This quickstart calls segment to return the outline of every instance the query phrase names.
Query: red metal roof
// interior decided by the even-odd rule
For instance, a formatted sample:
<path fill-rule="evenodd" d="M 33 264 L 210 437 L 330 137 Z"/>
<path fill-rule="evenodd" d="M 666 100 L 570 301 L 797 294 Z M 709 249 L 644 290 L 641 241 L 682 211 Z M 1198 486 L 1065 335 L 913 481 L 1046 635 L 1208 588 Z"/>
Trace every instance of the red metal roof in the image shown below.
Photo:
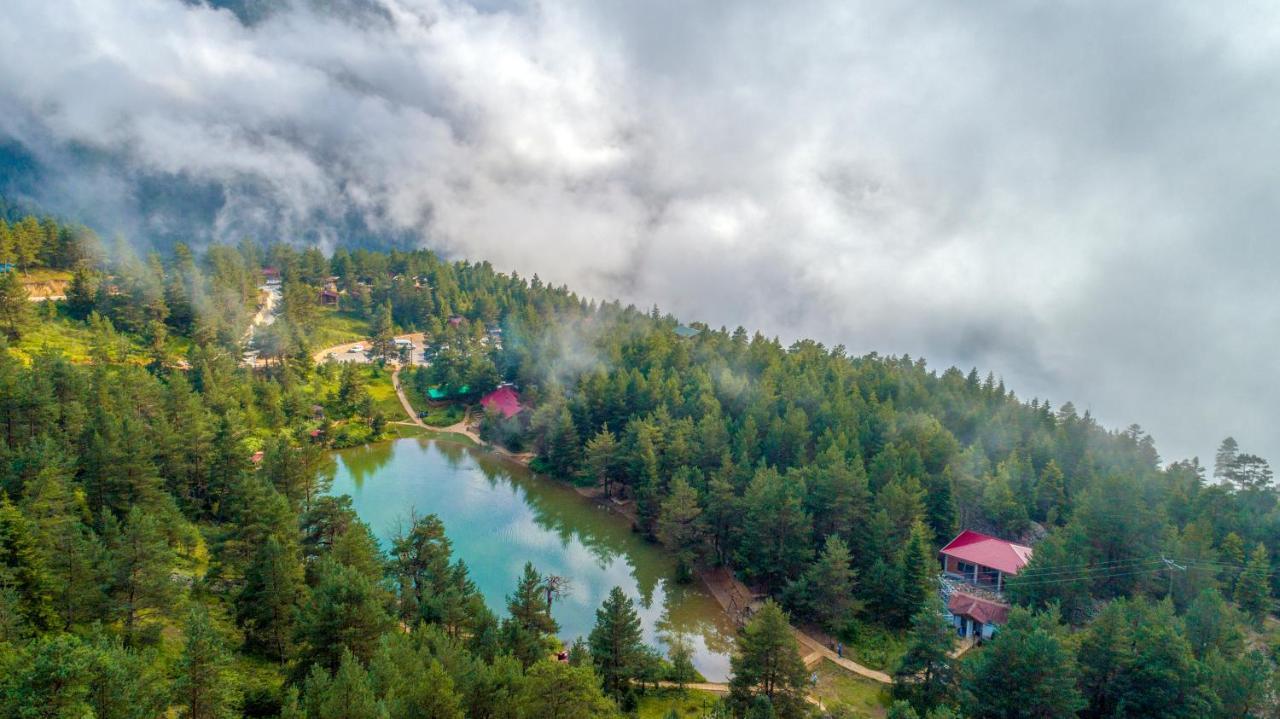
<path fill-rule="evenodd" d="M 941 554 L 997 570 L 1012 575 L 1017 574 L 1030 560 L 1033 550 L 1029 547 L 966 529 L 941 550 Z"/>
<path fill-rule="evenodd" d="M 993 601 L 958 591 L 953 593 L 946 608 L 954 615 L 970 617 L 985 624 L 1003 624 L 1007 621 L 1009 606 Z"/>
<path fill-rule="evenodd" d="M 517 414 L 522 410 L 518 395 L 512 387 L 504 385 L 482 397 L 480 401 L 485 408 L 495 410 L 505 418 L 509 418 Z"/>

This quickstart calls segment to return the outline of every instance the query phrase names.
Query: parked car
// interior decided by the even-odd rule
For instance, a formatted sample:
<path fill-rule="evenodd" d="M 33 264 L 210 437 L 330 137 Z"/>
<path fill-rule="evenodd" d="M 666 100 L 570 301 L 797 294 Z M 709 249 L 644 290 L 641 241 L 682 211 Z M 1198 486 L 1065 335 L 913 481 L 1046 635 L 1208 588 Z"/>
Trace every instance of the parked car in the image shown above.
<path fill-rule="evenodd" d="M 349 348 L 348 353 L 358 353 L 363 352 L 365 348 L 361 344 L 357 344 Z"/>

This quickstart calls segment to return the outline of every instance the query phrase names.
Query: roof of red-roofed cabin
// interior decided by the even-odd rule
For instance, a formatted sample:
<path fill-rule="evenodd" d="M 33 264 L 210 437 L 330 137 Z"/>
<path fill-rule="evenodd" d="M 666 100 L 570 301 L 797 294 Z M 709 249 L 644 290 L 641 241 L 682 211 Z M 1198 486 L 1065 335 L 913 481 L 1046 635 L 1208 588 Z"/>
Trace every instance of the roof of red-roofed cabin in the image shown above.
<path fill-rule="evenodd" d="M 985 624 L 1003 624 L 1007 619 L 1009 610 L 1008 606 L 997 602 L 981 598 L 962 592 L 956 591 L 951 597 L 947 606 L 948 611 L 955 615 L 970 617 Z"/>
<path fill-rule="evenodd" d="M 519 400 L 519 396 L 511 386 L 503 385 L 481 398 L 480 403 L 487 409 L 493 409 L 502 414 L 504 418 L 509 418 L 519 413 L 522 409 Z"/>
<path fill-rule="evenodd" d="M 997 570 L 1011 575 L 1016 574 L 1030 561 L 1033 550 L 1029 547 L 966 529 L 943 548 L 941 554 Z"/>

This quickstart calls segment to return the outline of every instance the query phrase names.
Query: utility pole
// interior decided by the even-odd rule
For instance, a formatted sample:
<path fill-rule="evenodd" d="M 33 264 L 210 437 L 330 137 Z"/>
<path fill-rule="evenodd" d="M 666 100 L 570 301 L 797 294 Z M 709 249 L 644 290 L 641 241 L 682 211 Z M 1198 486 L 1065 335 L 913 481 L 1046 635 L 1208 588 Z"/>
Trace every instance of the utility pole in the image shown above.
<path fill-rule="evenodd" d="M 1172 599 L 1173 587 L 1173 581 L 1174 575 L 1173 573 L 1175 569 L 1185 572 L 1187 567 L 1176 563 L 1162 555 L 1161 560 L 1167 565 L 1169 572 L 1169 583 L 1168 596 Z"/>

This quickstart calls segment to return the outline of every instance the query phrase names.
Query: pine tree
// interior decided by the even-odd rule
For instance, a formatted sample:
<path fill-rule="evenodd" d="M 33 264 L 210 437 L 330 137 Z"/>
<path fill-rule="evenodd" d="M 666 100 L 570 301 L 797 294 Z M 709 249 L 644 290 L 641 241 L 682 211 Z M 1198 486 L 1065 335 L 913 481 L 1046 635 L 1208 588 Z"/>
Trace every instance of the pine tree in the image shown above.
<path fill-rule="evenodd" d="M 340 658 L 339 666 L 331 681 L 327 683 L 322 694 L 314 700 L 318 708 L 317 719 L 384 719 L 384 712 L 374 694 L 368 673 L 352 653 L 344 649 Z"/>
<path fill-rule="evenodd" d="M 957 661 L 950 656 L 955 640 L 954 628 L 945 620 L 940 600 L 935 596 L 929 599 L 913 618 L 907 648 L 894 674 L 893 694 L 896 698 L 908 701 L 915 710 L 926 713 L 939 706 L 952 702 L 957 695 L 959 672 Z"/>
<path fill-rule="evenodd" d="M 239 696 L 229 667 L 230 661 L 221 638 L 204 610 L 198 608 L 191 611 L 186 624 L 186 644 L 177 668 L 178 677 L 174 687 L 175 693 L 174 699 L 181 709 L 181 715 L 187 719 L 230 719 L 238 714 L 235 707 Z"/>
<path fill-rule="evenodd" d="M 26 623 L 37 629 L 45 629 L 54 625 L 57 620 L 53 607 L 54 586 L 39 544 L 39 538 L 36 528 L 9 499 L 4 493 L 0 491 L 0 587 L 12 588 L 17 600 L 16 609 Z"/>
<path fill-rule="evenodd" d="M 1236 463 L 1239 451 L 1239 445 L 1233 437 L 1227 437 L 1221 443 L 1215 455 L 1215 462 L 1213 477 L 1221 482 L 1230 485 L 1234 484 L 1235 478 Z"/>
<path fill-rule="evenodd" d="M 780 607 L 770 599 L 740 632 L 737 650 L 731 660 L 732 673 L 729 700 L 736 713 L 746 712 L 762 696 L 780 719 L 794 719 L 805 716 L 805 699 L 808 683 L 808 672 L 801 657 L 786 616 Z"/>
<path fill-rule="evenodd" d="M 27 291 L 20 280 L 16 271 L 0 271 L 0 329 L 9 340 L 17 340 L 26 326 L 30 323 L 32 313 Z"/>
<path fill-rule="evenodd" d="M 642 643 L 641 624 L 632 601 L 621 588 L 615 586 L 596 613 L 596 623 L 588 638 L 591 657 L 597 673 L 601 678 L 605 693 L 619 699 L 628 688 L 640 669 L 644 647 Z"/>
<path fill-rule="evenodd" d="M 514 704 L 520 707 L 519 715 L 525 719 L 592 719 L 615 716 L 614 706 L 601 692 L 599 682 L 589 667 L 575 667 L 567 664 L 544 659 L 531 666 L 526 674 L 524 683 Z"/>
<path fill-rule="evenodd" d="M 983 649 L 972 658 L 963 685 L 971 701 L 966 713 L 975 719 L 1071 719 L 1085 704 L 1077 687 L 1078 671 L 1075 660 L 1064 643 L 1055 615 L 1037 614 L 1015 607 L 1010 613 L 1008 622 Z"/>
<path fill-rule="evenodd" d="M 317 562 L 313 587 L 304 603 L 298 619 L 299 658 L 298 671 L 306 672 L 315 664 L 328 671 L 337 670 L 344 651 L 348 651 L 364 661 L 372 656 L 380 636 L 393 625 L 385 606 L 386 593 L 366 575 L 326 557 Z"/>
<path fill-rule="evenodd" d="M 676 635 L 670 641 L 669 658 L 671 665 L 669 679 L 676 684 L 678 689 L 683 691 L 686 684 L 695 680 L 697 676 L 697 672 L 692 660 L 692 649 L 688 641 L 684 636 Z"/>
<path fill-rule="evenodd" d="M 374 316 L 371 332 L 371 355 L 385 359 L 394 359 L 396 352 L 394 338 L 394 323 L 392 317 L 392 310 L 390 302 L 385 302 Z"/>
<path fill-rule="evenodd" d="M 1243 612 L 1252 619 L 1254 623 L 1260 625 L 1267 613 L 1270 601 L 1268 578 L 1270 574 L 1270 565 L 1266 547 L 1259 543 L 1250 555 L 1249 559 L 1237 582 L 1235 590 L 1235 600 Z"/>
<path fill-rule="evenodd" d="M 810 519 L 802 505 L 803 486 L 801 482 L 789 481 L 771 467 L 757 471 L 748 488 L 743 501 L 742 535 L 751 538 L 740 547 L 739 556 L 740 565 L 749 578 L 760 581 L 768 594 L 785 587 L 787 581 L 796 577 L 802 572 L 812 556 Z"/>
<path fill-rule="evenodd" d="M 370 664 L 370 676 L 375 694 L 382 697 L 389 719 L 416 719 L 421 716 L 436 719 L 462 719 L 460 698 L 454 687 L 454 681 L 438 660 L 419 652 L 414 645 L 413 637 L 396 633 L 384 636 L 378 650 Z M 456 661 L 463 651 L 454 644 L 443 658 L 447 661 Z"/>
<path fill-rule="evenodd" d="M 827 537 L 822 553 L 801 578 L 789 586 L 785 596 L 788 604 L 829 629 L 838 629 L 842 623 L 850 618 L 859 605 L 854 593 L 855 572 L 852 567 L 852 559 L 847 546 L 837 535 Z"/>
<path fill-rule="evenodd" d="M 259 548 L 245 573 L 245 583 L 236 599 L 236 620 L 244 630 L 246 647 L 282 662 L 289 657 L 294 630 L 297 607 L 303 593 L 302 568 L 297 558 L 290 555 L 275 537 L 268 537 Z"/>
<path fill-rule="evenodd" d="M 172 606 L 172 600 L 176 594 L 176 586 L 169 577 L 173 562 L 173 554 L 162 532 L 158 519 L 151 513 L 136 505 L 128 514 L 123 530 L 109 538 L 110 560 L 113 567 L 111 593 L 124 624 L 126 640 L 131 643 L 136 641 L 136 626 L 142 613 L 151 610 L 163 612 Z"/>
<path fill-rule="evenodd" d="M 50 466 L 41 470 L 27 486 L 23 505 L 24 513 L 33 522 L 52 582 L 54 606 L 65 629 L 100 614 L 105 600 L 103 589 L 105 579 L 102 575 L 103 549 L 97 537 L 83 520 L 88 514 L 87 505 L 72 490 L 60 467 Z"/>
<path fill-rule="evenodd" d="M 683 477 L 679 475 L 670 485 L 670 494 L 661 504 L 661 512 L 658 519 L 656 534 L 659 541 L 672 552 L 677 562 L 677 579 L 687 582 L 692 576 L 692 569 L 703 555 L 705 530 L 697 493 Z"/>
<path fill-rule="evenodd" d="M 585 470 L 588 476 L 603 488 L 606 500 L 611 497 L 611 486 L 616 477 L 618 470 L 618 448 L 616 438 L 606 425 L 594 436 L 589 440 L 586 446 L 585 463 Z"/>
<path fill-rule="evenodd" d="M 544 589 L 544 580 L 531 563 L 526 563 L 514 593 L 507 598 L 507 604 L 510 615 L 503 623 L 503 634 L 506 647 L 527 667 L 547 656 L 550 650 L 549 636 L 558 631 L 558 625 L 551 616 Z"/>
<path fill-rule="evenodd" d="M 902 589 L 898 614 L 907 621 L 924 607 L 928 599 L 937 593 L 937 564 L 931 544 L 931 533 L 919 521 L 913 528 L 910 536 L 900 556 L 899 565 L 902 578 Z"/>

